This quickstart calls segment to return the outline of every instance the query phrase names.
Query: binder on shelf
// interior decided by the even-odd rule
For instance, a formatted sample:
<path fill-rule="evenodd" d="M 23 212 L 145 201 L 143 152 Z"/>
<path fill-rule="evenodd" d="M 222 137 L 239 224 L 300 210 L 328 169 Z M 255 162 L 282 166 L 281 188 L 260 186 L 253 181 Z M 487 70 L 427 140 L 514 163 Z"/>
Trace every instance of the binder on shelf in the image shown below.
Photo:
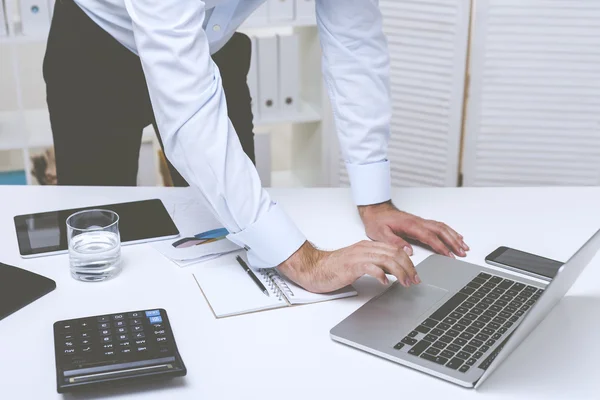
<path fill-rule="evenodd" d="M 4 1 L 0 0 L 0 37 L 6 36 L 8 35 L 7 26 L 8 21 L 7 20 L 6 15 L 7 15 L 4 8 Z"/>
<path fill-rule="evenodd" d="M 252 26 L 267 26 L 269 21 L 269 13 L 268 4 L 265 2 L 258 7 L 245 21 L 245 24 Z"/>
<path fill-rule="evenodd" d="M 315 0 L 295 0 L 295 10 L 296 20 L 302 22 L 307 22 L 316 23 L 316 7 Z"/>
<path fill-rule="evenodd" d="M 292 21 L 294 18 L 294 0 L 267 0 L 269 13 L 269 21 Z"/>
<path fill-rule="evenodd" d="M 279 85 L 279 95 L 280 109 L 282 113 L 294 113 L 298 111 L 300 102 L 299 95 L 299 82 L 300 78 L 299 67 L 299 37 L 296 35 L 278 35 Z"/>
<path fill-rule="evenodd" d="M 261 118 L 276 117 L 280 111 L 279 108 L 278 83 L 279 83 L 278 73 L 277 36 L 270 36 L 268 37 L 259 37 L 257 42 L 258 56 L 258 92 L 259 104 L 258 109 Z"/>
<path fill-rule="evenodd" d="M 20 9 L 22 28 L 22 33 L 27 36 L 38 36 L 47 34 L 50 26 L 50 18 L 49 5 L 47 0 L 20 0 Z"/>
<path fill-rule="evenodd" d="M 250 66 L 249 71 L 247 77 L 247 82 L 251 98 L 251 106 L 253 115 L 255 120 L 260 119 L 260 114 L 258 105 L 259 101 L 258 86 L 258 62 L 257 37 L 251 37 L 251 55 Z"/>

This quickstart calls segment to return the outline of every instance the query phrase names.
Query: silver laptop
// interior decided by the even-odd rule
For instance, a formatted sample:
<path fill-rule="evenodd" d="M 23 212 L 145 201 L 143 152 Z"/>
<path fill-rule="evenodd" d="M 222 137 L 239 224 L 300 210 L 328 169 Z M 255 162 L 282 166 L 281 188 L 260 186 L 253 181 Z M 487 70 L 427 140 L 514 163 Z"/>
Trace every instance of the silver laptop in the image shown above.
<path fill-rule="evenodd" d="M 504 271 L 480 266 L 436 255 L 431 256 L 418 265 L 417 269 L 423 284 L 406 289 L 396 282 L 382 294 L 367 303 L 331 330 L 332 339 L 348 345 L 468 388 L 477 388 L 529 334 L 561 299 L 600 249 L 600 230 L 561 267 L 552 281 L 547 283 L 523 277 L 508 270 Z"/>

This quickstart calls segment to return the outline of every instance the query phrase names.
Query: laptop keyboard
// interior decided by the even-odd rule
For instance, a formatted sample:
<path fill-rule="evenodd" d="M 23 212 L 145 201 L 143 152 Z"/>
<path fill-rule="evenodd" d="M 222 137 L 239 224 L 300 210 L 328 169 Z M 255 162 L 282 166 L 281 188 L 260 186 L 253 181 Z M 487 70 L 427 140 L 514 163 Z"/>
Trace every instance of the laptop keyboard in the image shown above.
<path fill-rule="evenodd" d="M 499 340 L 506 340 L 506 332 L 523 317 L 539 298 L 543 290 L 504 278 L 485 273 L 482 272 L 393 347 L 398 350 L 409 347 L 408 354 L 425 359 L 458 371 L 465 373 L 481 359 L 484 361 L 478 367 L 485 370 L 497 353 L 489 354 L 489 350 Z"/>

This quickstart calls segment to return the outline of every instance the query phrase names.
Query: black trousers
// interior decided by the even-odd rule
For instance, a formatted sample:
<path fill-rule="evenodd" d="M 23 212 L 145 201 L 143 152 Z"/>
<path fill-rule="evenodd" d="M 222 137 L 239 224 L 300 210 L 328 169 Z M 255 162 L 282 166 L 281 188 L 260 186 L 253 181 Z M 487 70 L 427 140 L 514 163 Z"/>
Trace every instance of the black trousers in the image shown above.
<path fill-rule="evenodd" d="M 139 57 L 127 49 L 96 24 L 71 0 L 56 1 L 43 67 L 55 151 L 58 185 L 136 186 L 138 163 L 143 128 L 152 124 L 158 133 L 144 74 Z M 247 36 L 236 33 L 226 46 L 212 56 L 220 71 L 227 100 L 229 117 L 238 134 L 244 151 L 254 162 L 254 141 L 250 94 L 246 81 L 250 63 L 251 43 Z M 173 183 L 177 186 L 188 186 L 185 181 L 168 161 Z"/>

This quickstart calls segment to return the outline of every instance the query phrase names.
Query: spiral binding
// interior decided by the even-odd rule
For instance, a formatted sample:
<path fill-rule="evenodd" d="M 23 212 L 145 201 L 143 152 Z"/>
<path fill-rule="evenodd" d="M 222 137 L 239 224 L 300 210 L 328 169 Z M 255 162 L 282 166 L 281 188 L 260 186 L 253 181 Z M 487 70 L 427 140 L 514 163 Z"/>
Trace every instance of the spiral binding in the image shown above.
<path fill-rule="evenodd" d="M 275 269 L 261 269 L 260 272 L 269 286 L 272 291 L 275 292 L 280 301 L 285 296 L 293 297 L 294 293 L 293 292 L 284 280 Z"/>

